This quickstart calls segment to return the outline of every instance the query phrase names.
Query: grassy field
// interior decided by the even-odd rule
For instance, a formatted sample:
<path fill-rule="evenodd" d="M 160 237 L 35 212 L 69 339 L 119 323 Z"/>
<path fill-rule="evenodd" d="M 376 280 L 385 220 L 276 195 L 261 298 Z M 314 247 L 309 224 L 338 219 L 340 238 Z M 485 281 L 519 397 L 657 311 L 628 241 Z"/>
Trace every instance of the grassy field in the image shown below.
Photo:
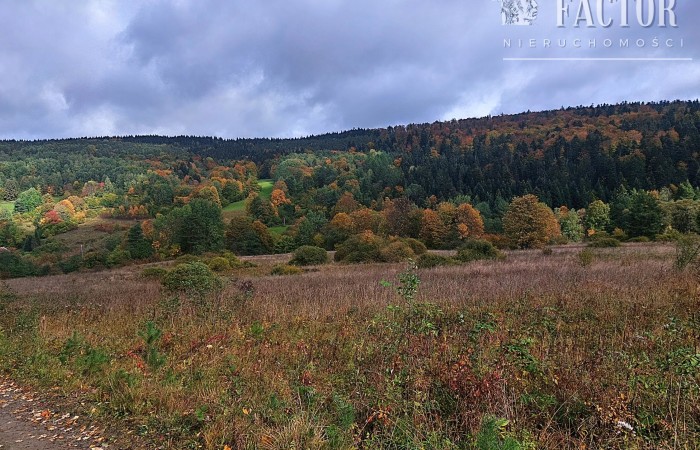
<path fill-rule="evenodd" d="M 272 180 L 268 179 L 262 179 L 264 180 L 259 180 L 258 184 L 260 187 L 260 194 L 261 198 L 268 200 L 270 199 L 274 184 Z M 223 208 L 224 216 L 230 219 L 231 213 L 235 214 L 240 213 L 245 211 L 245 200 L 241 200 L 241 201 L 230 204 Z"/>
<path fill-rule="evenodd" d="M 288 226 L 276 226 L 274 227 L 270 227 L 269 230 L 272 234 L 281 235 L 290 227 Z"/>
<path fill-rule="evenodd" d="M 102 422 L 129 425 L 154 448 L 263 449 L 465 449 L 698 448 L 700 440 L 700 288 L 698 274 L 673 270 L 673 246 L 638 244 L 593 251 L 592 263 L 579 257 L 582 247 L 557 247 L 550 256 L 539 251 L 510 252 L 505 261 L 490 261 L 418 271 L 420 285 L 416 302 L 407 303 L 382 281 L 394 282 L 407 267 L 401 263 L 348 266 L 333 264 L 311 268 L 299 276 L 269 276 L 271 268 L 290 256 L 248 258 L 259 267 L 228 273 L 225 289 L 205 299 L 177 297 L 162 291 L 159 281 L 142 278 L 140 266 L 96 273 L 10 280 L 0 285 L 0 373 L 41 390 L 53 389 L 73 401 L 81 414 Z"/>
<path fill-rule="evenodd" d="M 11 213 L 15 212 L 14 211 L 14 202 L 8 202 L 0 201 L 0 210 L 5 210 L 10 212 Z"/>

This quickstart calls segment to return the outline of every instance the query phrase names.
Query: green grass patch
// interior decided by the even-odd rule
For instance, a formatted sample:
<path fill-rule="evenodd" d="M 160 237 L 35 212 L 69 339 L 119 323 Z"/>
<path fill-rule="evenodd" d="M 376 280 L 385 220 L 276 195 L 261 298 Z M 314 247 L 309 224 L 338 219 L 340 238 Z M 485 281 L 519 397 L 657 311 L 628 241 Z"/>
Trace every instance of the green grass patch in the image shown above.
<path fill-rule="evenodd" d="M 281 236 L 289 227 L 290 226 L 276 226 L 274 227 L 270 227 L 268 228 L 270 232 L 271 233 L 275 235 Z"/>
<path fill-rule="evenodd" d="M 257 181 L 261 189 L 260 191 L 260 195 L 263 199 L 270 200 L 274 184 L 271 179 L 265 179 Z M 245 212 L 245 205 L 246 199 L 240 201 L 232 203 L 223 208 L 223 213 L 240 213 Z M 234 214 L 225 214 L 225 218 L 229 218 Z"/>
<path fill-rule="evenodd" d="M 259 182 L 258 183 L 261 189 L 260 194 L 261 197 L 268 200 L 270 199 L 274 184 L 272 180 L 270 179 L 262 179 L 264 180 L 259 180 Z"/>
<path fill-rule="evenodd" d="M 6 202 L 2 201 L 4 202 L 0 202 L 0 210 L 5 210 L 11 212 L 9 213 L 14 213 L 15 203 L 13 202 Z"/>
<path fill-rule="evenodd" d="M 245 200 L 240 200 L 242 201 L 235 202 L 230 204 L 223 208 L 223 213 L 230 212 L 244 212 L 245 210 Z"/>

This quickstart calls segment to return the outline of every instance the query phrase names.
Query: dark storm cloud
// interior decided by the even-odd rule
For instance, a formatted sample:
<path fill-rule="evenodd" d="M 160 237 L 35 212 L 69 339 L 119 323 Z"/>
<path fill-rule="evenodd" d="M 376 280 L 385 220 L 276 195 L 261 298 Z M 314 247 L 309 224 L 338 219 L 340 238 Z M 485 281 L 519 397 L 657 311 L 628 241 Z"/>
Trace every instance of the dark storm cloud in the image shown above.
<path fill-rule="evenodd" d="M 203 0 L 85 1 L 65 7 L 51 0 L 5 1 L 1 7 L 0 21 L 5 37 L 0 44 L 0 138 L 27 138 L 144 133 L 217 135 L 227 137 L 300 135 L 358 127 L 370 127 L 605 102 L 699 97 L 699 62 L 677 63 L 585 62 L 503 62 L 504 56 L 617 56 L 607 49 L 503 49 L 503 39 L 587 38 L 685 38 L 685 49 L 629 49 L 629 56 L 698 56 L 700 33 L 692 22 L 700 11 L 698 2 L 678 0 L 679 29 L 640 28 L 556 29 L 555 0 L 540 0 L 538 19 L 532 27 L 500 26 L 500 3 L 493 0 L 387 0 L 383 2 L 327 0 L 271 0 L 256 2 Z"/>

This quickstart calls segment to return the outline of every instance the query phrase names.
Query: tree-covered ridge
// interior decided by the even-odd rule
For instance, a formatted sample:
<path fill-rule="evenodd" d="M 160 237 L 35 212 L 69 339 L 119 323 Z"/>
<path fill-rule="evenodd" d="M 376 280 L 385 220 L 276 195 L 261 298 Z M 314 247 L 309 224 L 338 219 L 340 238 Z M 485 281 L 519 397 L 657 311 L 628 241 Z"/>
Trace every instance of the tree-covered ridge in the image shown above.
<path fill-rule="evenodd" d="M 694 185 L 700 184 L 700 166 L 697 159 L 700 146 L 700 101 L 679 102 L 635 103 L 572 108 L 550 111 L 392 127 L 374 130 L 357 130 L 296 139 L 227 139 L 188 136 L 174 137 L 147 136 L 26 142 L 5 141 L 0 143 L 1 177 L 9 170 L 14 179 L 27 177 L 21 187 L 32 185 L 31 172 L 7 163 L 36 158 L 36 170 L 56 184 L 72 179 L 84 182 L 111 171 L 111 180 L 125 180 L 134 168 L 118 169 L 112 158 L 133 159 L 135 163 L 147 158 L 165 161 L 175 156 L 196 155 L 215 158 L 220 161 L 248 159 L 256 163 L 264 178 L 281 156 L 303 152 L 346 151 L 366 153 L 372 150 L 388 153 L 400 173 L 389 180 L 401 186 L 416 199 L 426 194 L 445 199 L 463 194 L 494 205 L 498 197 L 505 199 L 533 192 L 550 206 L 567 205 L 579 208 L 598 198 L 608 201 L 621 185 L 631 189 L 658 189 L 688 180 Z M 80 169 L 66 173 L 61 169 L 75 165 L 66 154 L 78 155 Z"/>
<path fill-rule="evenodd" d="M 465 120 L 373 130 L 359 130 L 300 139 L 229 140 L 191 137 L 164 138 L 155 136 L 0 143 L 0 246 L 22 249 L 39 263 L 61 264 L 66 256 L 76 257 L 78 240 L 54 237 L 91 226 L 110 235 L 87 250 L 90 264 L 112 266 L 134 259 L 169 258 L 185 253 L 232 251 L 241 254 L 288 252 L 302 246 L 316 246 L 346 254 L 389 261 L 417 255 L 414 239 L 431 248 L 454 249 L 475 238 L 486 238 L 499 246 L 534 247 L 610 232 L 619 238 L 652 238 L 669 231 L 700 232 L 700 165 L 700 105 L 697 101 L 655 104 L 625 104 Z M 363 247 L 360 253 L 347 245 Z M 86 257 L 81 245 L 80 262 Z"/>

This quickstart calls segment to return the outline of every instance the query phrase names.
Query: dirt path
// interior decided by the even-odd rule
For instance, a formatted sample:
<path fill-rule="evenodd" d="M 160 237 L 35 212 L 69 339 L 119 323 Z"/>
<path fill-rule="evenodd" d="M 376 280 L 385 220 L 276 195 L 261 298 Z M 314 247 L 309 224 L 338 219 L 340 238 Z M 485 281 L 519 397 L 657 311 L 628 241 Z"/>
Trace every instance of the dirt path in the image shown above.
<path fill-rule="evenodd" d="M 38 397 L 27 392 L 8 380 L 0 379 L 0 450 L 49 450 L 88 449 L 99 450 L 108 448 L 103 442 L 103 431 L 92 425 L 88 425 L 77 416 L 52 410 L 43 403 Z"/>

